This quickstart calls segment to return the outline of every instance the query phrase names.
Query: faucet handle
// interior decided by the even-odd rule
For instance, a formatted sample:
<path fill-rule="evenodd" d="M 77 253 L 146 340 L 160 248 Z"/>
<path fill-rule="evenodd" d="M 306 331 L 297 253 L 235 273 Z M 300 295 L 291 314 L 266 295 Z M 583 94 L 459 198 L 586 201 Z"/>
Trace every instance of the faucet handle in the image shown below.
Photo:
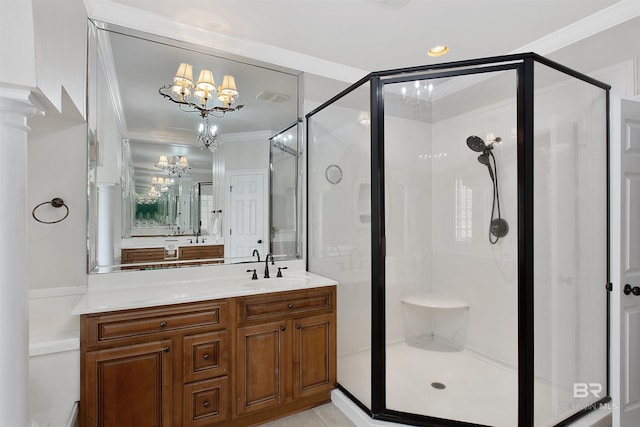
<path fill-rule="evenodd" d="M 278 270 L 277 277 L 283 277 L 282 274 L 281 270 L 289 268 L 285 266 L 286 267 L 278 267 Z"/>
<path fill-rule="evenodd" d="M 252 278 L 250 279 L 254 280 L 257 280 L 258 278 L 256 271 L 256 269 L 248 269 L 247 272 L 253 272 Z"/>

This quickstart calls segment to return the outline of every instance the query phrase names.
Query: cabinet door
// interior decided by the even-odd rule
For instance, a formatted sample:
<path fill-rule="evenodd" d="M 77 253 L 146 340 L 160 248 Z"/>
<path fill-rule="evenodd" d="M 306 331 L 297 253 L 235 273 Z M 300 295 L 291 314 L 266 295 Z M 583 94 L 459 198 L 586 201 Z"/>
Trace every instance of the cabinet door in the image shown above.
<path fill-rule="evenodd" d="M 84 402 L 85 426 L 108 427 L 139 427 L 143 426 L 170 427 L 172 411 L 172 340 L 164 340 L 137 345 L 95 351 L 87 353 L 85 361 L 86 365 L 86 393 Z"/>
<path fill-rule="evenodd" d="M 334 317 L 330 315 L 316 316 L 294 320 L 293 343 L 293 392 L 296 399 L 335 388 L 336 378 L 336 335 Z"/>
<path fill-rule="evenodd" d="M 287 323 L 283 321 L 238 328 L 237 357 L 237 414 L 239 415 L 271 407 L 283 402 L 286 398 L 285 383 L 285 368 L 287 363 L 286 336 Z"/>

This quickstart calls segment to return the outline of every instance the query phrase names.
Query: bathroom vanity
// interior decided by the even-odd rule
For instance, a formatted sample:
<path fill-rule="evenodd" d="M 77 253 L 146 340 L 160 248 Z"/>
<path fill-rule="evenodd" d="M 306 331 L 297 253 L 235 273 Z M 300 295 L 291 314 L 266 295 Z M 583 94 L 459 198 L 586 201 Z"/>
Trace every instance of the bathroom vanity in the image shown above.
<path fill-rule="evenodd" d="M 178 256 L 174 260 L 194 260 L 192 262 L 181 264 L 182 266 L 189 265 L 197 265 L 205 263 L 209 264 L 223 262 L 224 252 L 224 245 L 214 244 L 202 244 L 200 245 L 178 246 Z M 135 269 L 143 268 L 146 266 L 139 263 L 151 263 L 147 267 L 161 266 L 165 260 L 165 247 L 142 247 L 138 248 L 125 248 L 121 249 L 121 264 L 136 264 Z M 218 261 L 206 261 L 212 259 L 221 259 Z M 124 270 L 128 267 L 123 266 Z"/>
<path fill-rule="evenodd" d="M 139 298 L 143 291 L 153 292 L 152 288 L 100 291 L 86 297 L 76 310 L 81 314 L 80 348 L 81 372 L 80 427 L 99 426 L 149 425 L 169 427 L 188 426 L 250 426 L 328 401 L 336 382 L 336 282 L 307 273 L 279 278 L 252 280 L 246 277 L 184 284 L 162 285 L 143 304 Z"/>

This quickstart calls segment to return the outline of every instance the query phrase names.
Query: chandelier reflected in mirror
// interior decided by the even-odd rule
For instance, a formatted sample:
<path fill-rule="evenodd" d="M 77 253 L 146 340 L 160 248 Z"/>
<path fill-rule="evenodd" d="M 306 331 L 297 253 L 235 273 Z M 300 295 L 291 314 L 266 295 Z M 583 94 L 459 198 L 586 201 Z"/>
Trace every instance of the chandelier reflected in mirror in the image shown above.
<path fill-rule="evenodd" d="M 240 110 L 244 105 L 231 106 L 239 96 L 234 77 L 230 75 L 224 75 L 222 84 L 216 88 L 213 72 L 206 69 L 201 70 L 197 81 L 194 85 L 193 74 L 193 68 L 191 64 L 181 63 L 173 79 L 172 84 L 162 86 L 158 91 L 162 96 L 177 104 L 182 111 L 191 112 L 198 112 L 204 119 L 210 114 L 220 118 L 226 113 Z M 215 104 L 218 100 L 222 105 Z"/>
<path fill-rule="evenodd" d="M 173 187 L 173 182 L 174 181 L 169 178 L 156 177 L 154 176 L 151 181 L 152 187 L 153 189 L 154 187 L 152 186 L 157 186 L 160 188 L 160 192 L 163 193 L 167 191 L 172 185 Z"/>
<path fill-rule="evenodd" d="M 154 164 L 155 167 L 171 175 L 175 176 L 179 178 L 188 173 L 191 169 L 185 156 L 172 156 L 168 157 L 165 155 L 161 155 L 159 159 L 158 163 Z"/>
<path fill-rule="evenodd" d="M 201 149 L 207 148 L 213 152 L 219 149 L 223 144 L 219 137 L 217 133 L 217 125 L 211 125 L 208 120 L 208 117 L 205 117 L 203 121 L 199 126 L 198 132 L 197 143 Z"/>

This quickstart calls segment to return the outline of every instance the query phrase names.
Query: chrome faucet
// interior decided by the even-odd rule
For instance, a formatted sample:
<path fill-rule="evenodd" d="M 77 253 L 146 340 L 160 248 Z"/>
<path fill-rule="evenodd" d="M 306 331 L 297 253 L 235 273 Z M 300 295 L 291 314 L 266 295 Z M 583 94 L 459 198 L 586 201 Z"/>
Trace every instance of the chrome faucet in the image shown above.
<path fill-rule="evenodd" d="M 197 232 L 196 233 L 196 243 L 199 243 L 199 239 L 200 233 L 199 231 Z"/>
<path fill-rule="evenodd" d="M 274 265 L 273 255 L 270 253 L 268 253 L 265 258 L 265 267 L 264 278 L 270 278 L 269 272 L 268 265 L 269 258 L 271 258 L 271 264 Z"/>
<path fill-rule="evenodd" d="M 258 249 L 254 249 L 252 253 L 252 256 L 257 256 L 257 262 L 260 262 L 260 255 Z"/>

